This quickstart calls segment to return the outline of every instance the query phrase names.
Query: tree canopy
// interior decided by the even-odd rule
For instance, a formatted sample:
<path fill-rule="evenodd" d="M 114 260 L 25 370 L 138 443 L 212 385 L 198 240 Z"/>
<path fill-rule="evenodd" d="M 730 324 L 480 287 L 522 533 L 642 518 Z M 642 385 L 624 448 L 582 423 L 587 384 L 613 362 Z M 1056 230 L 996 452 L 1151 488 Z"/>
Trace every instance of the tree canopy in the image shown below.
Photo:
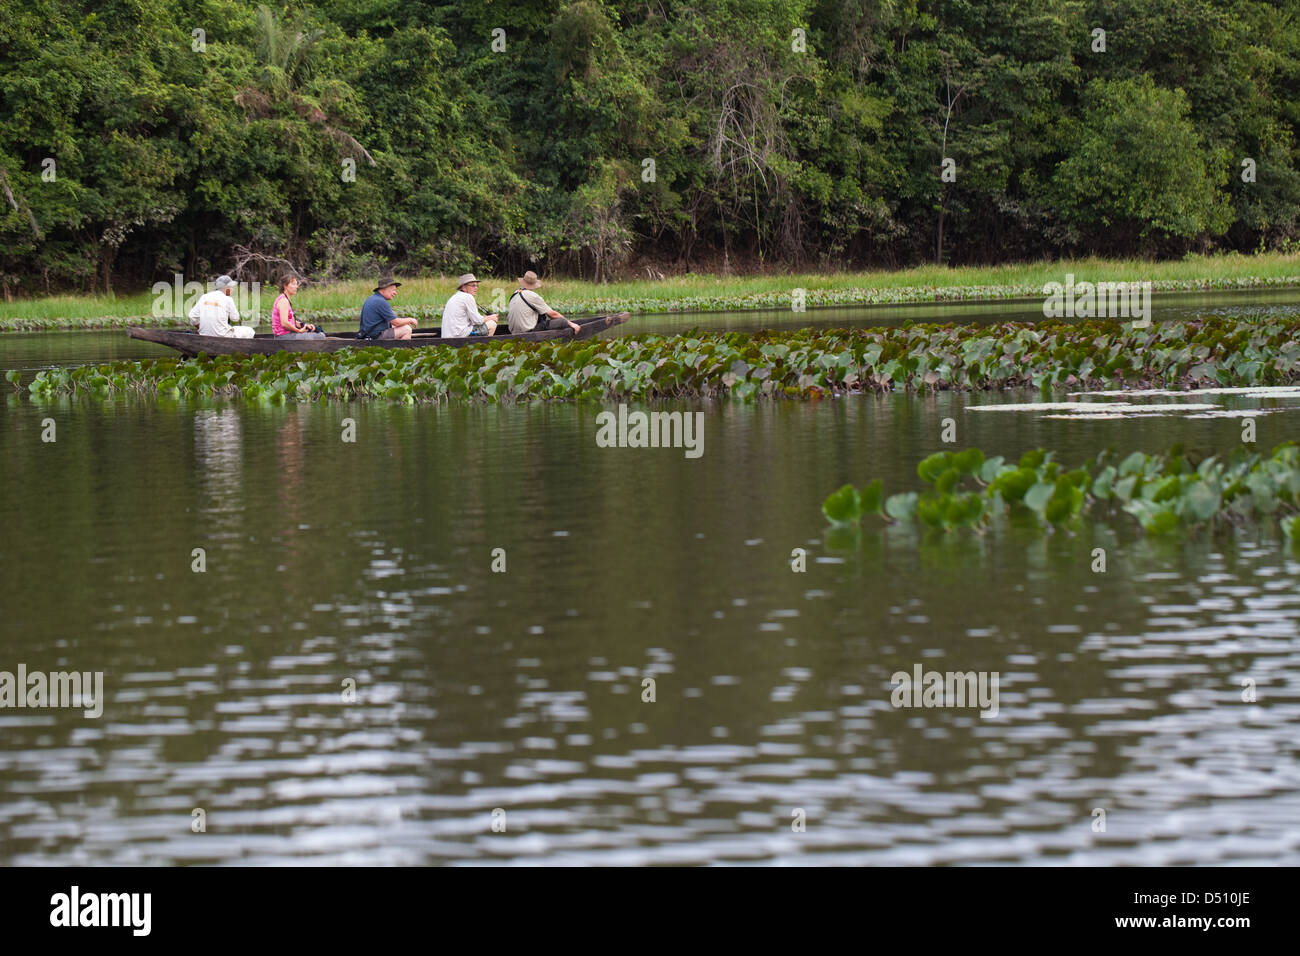
<path fill-rule="evenodd" d="M 667 269 L 982 263 L 1081 253 L 1177 255 L 1193 249 L 1283 247 L 1296 241 L 1300 199 L 1296 130 L 1300 117 L 1300 0 L 879 0 L 485 0 L 471 4 L 414 0 L 327 0 L 283 6 L 228 0 L 106 0 L 89 10 L 66 0 L 0 0 L 0 283 L 6 295 L 151 282 L 174 272 L 266 278 L 289 267 L 315 277 L 367 274 L 385 266 L 418 273 L 533 269 L 602 278 L 646 264 Z"/>

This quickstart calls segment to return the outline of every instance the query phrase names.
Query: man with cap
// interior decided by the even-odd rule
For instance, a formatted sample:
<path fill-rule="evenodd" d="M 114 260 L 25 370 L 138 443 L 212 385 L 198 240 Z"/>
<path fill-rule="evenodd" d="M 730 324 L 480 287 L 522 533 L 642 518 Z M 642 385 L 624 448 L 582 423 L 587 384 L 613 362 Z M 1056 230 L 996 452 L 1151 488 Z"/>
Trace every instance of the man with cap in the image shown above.
<path fill-rule="evenodd" d="M 413 329 L 418 323 L 416 319 L 408 317 L 397 317 L 389 304 L 401 283 L 396 281 L 391 275 L 383 275 L 372 293 L 363 303 L 360 318 L 360 328 L 357 335 L 358 339 L 410 339 Z"/>
<path fill-rule="evenodd" d="M 245 326 L 232 326 L 231 323 L 240 321 L 238 310 L 232 297 L 234 282 L 229 275 L 222 275 L 215 280 L 215 289 L 202 295 L 189 313 L 190 324 L 198 327 L 198 334 L 208 336 L 243 338 L 253 338 L 255 329 Z"/>
<path fill-rule="evenodd" d="M 518 280 L 520 287 L 512 296 L 509 304 L 508 319 L 510 333 L 517 333 L 538 330 L 558 329 L 568 327 L 576 334 L 580 331 L 580 327 L 550 307 L 535 290 L 540 287 L 541 281 L 534 271 L 528 271 Z"/>
<path fill-rule="evenodd" d="M 464 274 L 459 277 L 457 291 L 450 297 L 443 310 L 441 333 L 442 338 L 456 338 L 477 335 L 490 336 L 496 332 L 498 314 L 483 316 L 479 313 L 475 297 L 479 284 L 474 274 Z"/>

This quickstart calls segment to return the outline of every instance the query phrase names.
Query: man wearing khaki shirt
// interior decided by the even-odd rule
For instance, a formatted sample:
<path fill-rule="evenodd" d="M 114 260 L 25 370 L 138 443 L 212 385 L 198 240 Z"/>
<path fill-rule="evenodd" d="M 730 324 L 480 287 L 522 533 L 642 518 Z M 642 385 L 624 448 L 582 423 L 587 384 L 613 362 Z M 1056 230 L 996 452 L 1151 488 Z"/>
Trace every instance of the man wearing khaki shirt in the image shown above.
<path fill-rule="evenodd" d="M 510 332 L 517 333 L 538 330 L 560 329 L 567 325 L 576 335 L 580 329 L 579 325 L 563 317 L 559 312 L 552 309 L 535 290 L 540 287 L 541 281 L 533 270 L 518 279 L 520 287 L 511 298 L 508 311 L 508 323 Z"/>

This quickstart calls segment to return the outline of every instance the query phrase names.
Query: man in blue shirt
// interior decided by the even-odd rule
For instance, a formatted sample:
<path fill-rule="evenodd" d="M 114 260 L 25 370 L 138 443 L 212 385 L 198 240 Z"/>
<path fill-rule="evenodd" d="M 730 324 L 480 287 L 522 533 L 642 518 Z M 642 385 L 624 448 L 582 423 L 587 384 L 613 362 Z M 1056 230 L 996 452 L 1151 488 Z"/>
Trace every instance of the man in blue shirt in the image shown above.
<path fill-rule="evenodd" d="M 410 339 L 413 329 L 418 323 L 416 319 L 407 317 L 397 317 L 389 304 L 401 283 L 396 281 L 391 275 L 382 276 L 373 292 L 364 302 L 361 311 L 358 339 Z"/>

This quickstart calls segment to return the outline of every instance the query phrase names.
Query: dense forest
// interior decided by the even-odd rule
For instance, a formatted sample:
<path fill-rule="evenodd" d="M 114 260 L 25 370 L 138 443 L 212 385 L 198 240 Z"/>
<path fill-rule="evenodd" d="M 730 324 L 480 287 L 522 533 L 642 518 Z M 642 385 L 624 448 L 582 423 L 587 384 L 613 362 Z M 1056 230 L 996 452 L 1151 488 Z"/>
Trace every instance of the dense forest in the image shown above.
<path fill-rule="evenodd" d="M 994 262 L 1082 254 L 1176 256 L 1191 250 L 1279 248 L 1295 243 L 1300 212 L 1300 0 L 874 0 L 474 0 L 330 0 L 286 6 L 226 0 L 0 0 L 0 282 L 7 297 L 63 289 L 110 290 L 180 273 L 266 278 L 289 265 L 312 277 L 367 275 L 384 266 L 415 273 L 543 271 L 598 279 L 634 272 Z"/>

